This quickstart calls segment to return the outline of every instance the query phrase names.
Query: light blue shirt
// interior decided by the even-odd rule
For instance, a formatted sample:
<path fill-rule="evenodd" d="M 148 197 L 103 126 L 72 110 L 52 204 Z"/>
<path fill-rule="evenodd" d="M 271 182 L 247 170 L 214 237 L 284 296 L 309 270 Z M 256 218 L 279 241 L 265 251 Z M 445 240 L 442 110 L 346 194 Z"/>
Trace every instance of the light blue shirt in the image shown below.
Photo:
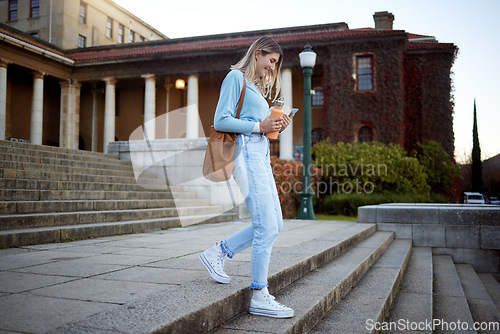
<path fill-rule="evenodd" d="M 214 118 L 214 128 L 219 131 L 240 133 L 250 135 L 258 123 L 262 122 L 269 114 L 269 105 L 256 86 L 247 80 L 246 94 L 244 100 L 239 119 L 236 120 L 237 106 L 243 84 L 244 74 L 239 70 L 231 70 L 225 78 L 221 86 L 220 95 Z"/>

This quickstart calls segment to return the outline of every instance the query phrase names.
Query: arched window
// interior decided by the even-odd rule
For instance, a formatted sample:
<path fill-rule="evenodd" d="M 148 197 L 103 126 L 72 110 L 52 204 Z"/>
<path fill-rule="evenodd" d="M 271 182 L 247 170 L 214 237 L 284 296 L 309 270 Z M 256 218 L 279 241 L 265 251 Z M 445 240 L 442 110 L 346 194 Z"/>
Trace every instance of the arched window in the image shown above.
<path fill-rule="evenodd" d="M 358 139 L 359 143 L 363 143 L 372 142 L 373 140 L 373 129 L 367 126 L 362 126 L 358 131 Z"/>

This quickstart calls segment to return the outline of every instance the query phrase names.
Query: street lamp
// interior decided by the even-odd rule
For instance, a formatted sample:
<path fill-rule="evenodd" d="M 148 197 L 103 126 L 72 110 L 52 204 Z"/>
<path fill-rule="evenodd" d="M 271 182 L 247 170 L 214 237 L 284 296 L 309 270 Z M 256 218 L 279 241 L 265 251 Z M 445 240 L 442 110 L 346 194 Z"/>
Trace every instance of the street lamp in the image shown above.
<path fill-rule="evenodd" d="M 304 107 L 303 112 L 304 116 L 303 129 L 303 181 L 302 192 L 300 193 L 301 199 L 300 207 L 297 219 L 302 219 L 315 220 L 316 218 L 314 212 L 312 198 L 313 194 L 311 187 L 311 177 L 310 173 L 311 159 L 311 79 L 314 65 L 315 65 L 317 55 L 308 43 L 299 55 L 300 60 L 300 64 L 303 70 L 304 78 Z"/>

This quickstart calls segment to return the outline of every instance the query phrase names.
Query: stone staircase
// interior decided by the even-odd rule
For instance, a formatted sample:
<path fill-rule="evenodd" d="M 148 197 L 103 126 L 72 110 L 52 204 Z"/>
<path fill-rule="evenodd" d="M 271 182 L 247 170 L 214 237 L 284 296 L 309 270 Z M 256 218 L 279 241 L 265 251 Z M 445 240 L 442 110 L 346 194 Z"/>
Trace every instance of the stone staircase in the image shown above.
<path fill-rule="evenodd" d="M 295 317 L 287 320 L 263 319 L 256 321 L 254 317 L 244 312 L 212 331 L 219 334 L 236 332 L 241 333 L 322 333 L 326 334 L 363 333 L 500 333 L 500 311 L 499 306 L 500 283 L 490 274 L 477 274 L 468 264 L 454 264 L 450 255 L 432 255 L 431 247 L 411 247 L 411 240 L 403 239 L 393 240 L 393 235 L 382 232 L 375 232 L 366 239 L 353 247 L 349 252 L 318 268 L 275 294 L 281 303 L 295 306 Z M 478 323 L 483 328 L 473 329 L 474 323 Z"/>
<path fill-rule="evenodd" d="M 162 267 L 191 269 L 195 278 L 201 270 L 202 276 L 150 297 L 129 303 L 55 329 L 51 333 L 106 333 L 111 332 L 136 333 L 323 333 L 462 333 L 453 328 L 448 331 L 438 323 L 432 331 L 432 319 L 439 319 L 453 326 L 458 322 L 472 326 L 474 321 L 497 326 L 500 319 L 498 307 L 499 283 L 489 274 L 476 275 L 469 265 L 455 265 L 448 255 L 432 255 L 431 247 L 413 247 L 410 239 L 394 239 L 394 233 L 377 231 L 374 224 L 311 221 L 309 226 L 294 227 L 295 221 L 287 221 L 284 230 L 274 247 L 270 270 L 270 291 L 282 303 L 294 308 L 295 316 L 289 319 L 276 319 L 254 316 L 247 313 L 251 293 L 248 289 L 249 252 L 240 254 L 240 260 L 226 262 L 226 272 L 234 278 L 228 286 L 214 283 L 206 274 L 197 259 L 199 249 L 190 248 L 186 257 L 176 257 L 175 262 L 164 261 Z M 499 333 L 498 329 L 489 331 L 464 331 L 463 333 Z M 202 233 L 210 240 L 221 234 L 208 232 Z M 405 327 L 388 327 L 391 322 Z"/>
<path fill-rule="evenodd" d="M 390 315 L 388 322 L 397 322 L 403 318 L 411 324 L 404 330 L 390 330 L 386 333 L 500 333 L 500 310 L 499 306 L 500 284 L 492 274 L 487 273 L 477 274 L 470 264 L 455 264 L 451 256 L 447 255 L 432 255 L 431 248 L 414 247 L 414 252 Z M 434 327 L 431 323 L 434 318 Z M 474 329 L 476 323 L 478 327 Z"/>
<path fill-rule="evenodd" d="M 241 228 L 240 224 L 207 224 L 147 233 L 142 235 L 113 237 L 60 244 L 26 246 L 22 245 L 162 229 L 175 226 L 187 226 L 189 222 L 233 220 L 235 215 L 226 214 L 176 187 L 158 187 L 166 189 L 145 189 L 137 185 L 130 164 L 107 155 L 14 143 L 0 142 L 1 203 L 0 238 L 2 247 L 22 246 L 18 249 L 0 251 L 0 291 L 0 330 L 28 332 L 76 333 L 340 333 L 499 333 L 500 284 L 492 274 L 477 273 L 470 265 L 454 263 L 451 255 L 433 255 L 432 247 L 414 247 L 412 239 L 396 238 L 397 232 L 377 230 L 377 223 L 287 220 L 274 248 L 269 274 L 270 292 L 282 303 L 295 309 L 295 317 L 288 319 L 273 319 L 247 314 L 251 294 L 248 289 L 250 249 L 227 262 L 225 270 L 233 278 L 231 284 L 223 285 L 211 281 L 197 256 L 221 235 L 228 235 Z M 16 305 L 31 305 L 31 299 L 49 298 L 55 304 L 43 304 L 53 315 L 65 315 L 64 320 L 46 320 L 41 310 L 23 315 L 22 320 L 38 314 L 40 318 L 16 322 L 23 309 Z M 154 288 L 155 292 L 135 299 L 119 287 L 128 282 Z M 78 311 L 69 319 L 64 310 L 70 302 L 94 306 L 98 311 L 82 315 Z M 75 280 L 69 283 L 88 287 L 75 294 L 71 287 L 57 281 L 63 275 Z M 158 186 L 158 180 L 146 174 L 141 182 Z M 14 287 L 2 277 L 17 277 L 20 282 Z M 93 288 L 105 284 L 107 293 L 97 295 Z M 27 277 L 36 281 L 36 287 L 24 288 Z M 486 327 L 477 330 L 471 329 L 475 321 Z M 93 268 L 95 263 L 105 263 L 111 267 Z M 83 265 L 89 267 L 85 274 L 80 274 Z M 181 217 L 188 217 L 187 224 L 181 223 Z M 40 274 L 48 281 L 40 284 Z"/>
<path fill-rule="evenodd" d="M 140 182 L 148 188 L 137 185 L 130 162 L 121 161 L 115 156 L 83 151 L 4 141 L 0 141 L 0 248 L 136 232 L 182 226 L 203 222 L 215 222 L 235 219 L 235 214 L 223 213 L 223 207 L 209 205 L 207 200 L 196 198 L 196 194 L 186 192 L 180 187 L 170 187 L 152 175 L 142 174 Z"/>

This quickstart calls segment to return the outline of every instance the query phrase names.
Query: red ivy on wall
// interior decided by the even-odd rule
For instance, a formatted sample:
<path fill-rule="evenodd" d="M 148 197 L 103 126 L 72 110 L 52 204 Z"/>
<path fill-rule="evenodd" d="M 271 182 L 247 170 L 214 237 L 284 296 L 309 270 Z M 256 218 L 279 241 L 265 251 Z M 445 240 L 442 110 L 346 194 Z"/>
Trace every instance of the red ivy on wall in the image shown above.
<path fill-rule="evenodd" d="M 354 142 L 356 138 L 356 130 L 363 124 L 373 124 L 375 140 L 384 143 L 392 143 L 401 144 L 409 153 L 416 147 L 416 143 L 428 140 L 437 140 L 453 157 L 453 132 L 452 127 L 453 101 L 451 95 L 451 85 L 450 70 L 456 55 L 456 47 L 451 47 L 426 50 L 408 48 L 407 37 L 402 35 L 397 38 L 376 37 L 358 42 L 342 43 L 331 46 L 325 53 L 329 57 L 324 68 L 324 94 L 323 117 L 326 136 L 334 142 Z M 357 91 L 353 70 L 356 66 L 355 62 L 355 54 L 362 54 L 367 52 L 374 55 L 374 89 L 370 91 Z"/>
<path fill-rule="evenodd" d="M 300 203 L 300 193 L 302 190 L 302 179 L 303 167 L 302 163 L 280 159 L 276 157 L 271 157 L 271 165 L 277 188 L 284 219 L 296 218 Z M 316 188 L 318 183 L 322 177 L 321 169 L 311 165 L 311 173 L 312 189 L 315 194 L 316 192 Z"/>

